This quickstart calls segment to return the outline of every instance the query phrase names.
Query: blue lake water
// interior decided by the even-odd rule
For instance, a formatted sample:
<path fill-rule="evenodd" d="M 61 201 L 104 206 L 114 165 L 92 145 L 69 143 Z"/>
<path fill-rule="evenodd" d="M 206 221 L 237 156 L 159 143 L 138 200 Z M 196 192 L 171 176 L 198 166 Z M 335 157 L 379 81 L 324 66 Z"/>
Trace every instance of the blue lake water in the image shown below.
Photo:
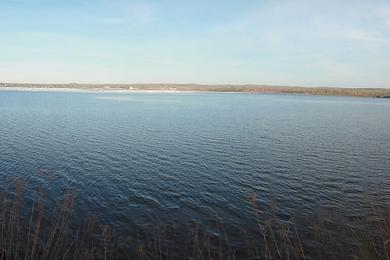
<path fill-rule="evenodd" d="M 55 201 L 69 188 L 77 194 L 76 212 L 78 216 L 94 215 L 103 223 L 110 224 L 117 232 L 126 234 L 133 228 L 150 223 L 183 223 L 195 221 L 207 227 L 218 217 L 223 218 L 226 226 L 252 228 L 253 216 L 249 198 L 254 191 L 265 205 L 277 200 L 280 214 L 310 215 L 325 205 L 345 216 L 360 216 L 365 214 L 363 203 L 366 193 L 372 190 L 379 194 L 384 204 L 390 202 L 390 100 L 346 97 L 204 93 L 138 93 L 130 94 L 96 93 L 12 92 L 1 91 L 0 96 L 0 185 L 6 186 L 10 179 L 20 177 L 31 186 L 43 186 L 48 191 L 47 199 Z"/>

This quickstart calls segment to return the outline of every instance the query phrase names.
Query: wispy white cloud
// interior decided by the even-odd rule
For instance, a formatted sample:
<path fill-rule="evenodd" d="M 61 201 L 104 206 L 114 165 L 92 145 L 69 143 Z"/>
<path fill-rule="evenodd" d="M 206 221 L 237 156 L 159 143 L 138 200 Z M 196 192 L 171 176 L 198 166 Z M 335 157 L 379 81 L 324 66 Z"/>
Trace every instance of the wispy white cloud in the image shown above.
<path fill-rule="evenodd" d="M 131 2 L 124 4 L 126 10 L 131 17 L 143 22 L 148 22 L 152 20 L 157 11 L 157 9 L 156 5 L 150 3 L 140 2 Z"/>
<path fill-rule="evenodd" d="M 154 18 L 158 11 L 157 5 L 152 3 L 146 2 L 139 2 L 124 0 L 113 0 L 109 1 L 105 0 L 102 2 L 108 7 L 113 8 L 113 10 L 116 15 L 114 16 L 110 16 L 104 17 L 104 16 L 99 19 L 99 22 L 106 24 L 132 24 L 147 23 L 152 22 Z"/>
<path fill-rule="evenodd" d="M 122 24 L 128 21 L 128 20 L 122 17 L 123 18 L 115 17 L 108 17 L 106 18 L 102 18 L 98 20 L 100 22 L 104 24 L 113 25 L 118 24 Z"/>
<path fill-rule="evenodd" d="M 233 19 L 221 24 L 211 30 L 203 45 L 210 45 L 215 48 L 217 53 L 228 53 L 238 58 L 245 57 L 246 71 L 260 75 L 260 71 L 269 71 L 273 74 L 272 78 L 260 76 L 256 78 L 258 83 L 263 78 L 270 82 L 283 81 L 317 85 L 342 85 L 365 86 L 372 79 L 382 78 L 382 83 L 375 82 L 376 86 L 388 87 L 390 83 L 390 76 L 380 75 L 383 71 L 380 67 L 387 67 L 386 59 L 390 58 L 389 46 L 390 42 L 390 32 L 388 27 L 390 5 L 384 1 L 334 1 L 321 1 L 297 0 L 298 1 L 268 1 L 244 13 L 239 14 Z"/>
<path fill-rule="evenodd" d="M 383 33 L 372 31 L 359 29 L 357 28 L 340 28 L 337 30 L 335 30 L 329 33 L 330 36 L 336 38 L 348 40 L 359 42 L 374 43 L 376 43 L 384 45 L 389 45 L 390 43 L 390 37 L 382 34 Z"/>
<path fill-rule="evenodd" d="M 269 44 L 270 46 L 289 45 L 297 46 L 297 43 L 301 43 L 305 48 L 318 41 L 328 38 L 343 40 L 348 39 L 358 41 L 367 41 L 389 43 L 390 37 L 390 31 L 381 29 L 378 25 L 383 23 L 385 13 L 384 9 L 390 8 L 389 4 L 372 4 L 362 1 L 356 1 L 352 9 L 352 1 L 347 1 L 343 2 L 339 1 L 317 1 L 300 0 L 296 1 L 279 1 L 275 2 L 271 1 L 243 14 L 235 20 L 222 24 L 212 32 L 230 38 L 234 38 L 238 35 L 242 35 L 237 40 L 242 40 L 249 39 L 249 42 L 258 46 Z M 384 23 L 390 25 L 390 15 Z"/>

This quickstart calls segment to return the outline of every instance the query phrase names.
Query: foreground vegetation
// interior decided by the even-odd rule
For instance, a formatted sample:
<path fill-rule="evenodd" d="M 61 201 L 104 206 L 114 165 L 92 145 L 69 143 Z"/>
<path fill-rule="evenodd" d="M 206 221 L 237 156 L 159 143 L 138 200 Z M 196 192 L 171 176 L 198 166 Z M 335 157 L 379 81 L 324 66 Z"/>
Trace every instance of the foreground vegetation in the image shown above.
<path fill-rule="evenodd" d="M 28 84 L 6 83 L 0 83 L 0 90 L 3 88 L 55 88 L 89 90 L 116 90 L 120 91 L 127 90 L 141 91 L 145 90 L 164 91 L 188 91 L 221 92 L 233 92 L 256 93 L 278 93 L 291 94 L 314 95 L 347 96 L 369 97 L 384 98 L 390 98 L 390 89 L 372 88 L 337 88 L 315 87 L 282 86 L 254 85 L 210 85 L 188 84 L 74 84 Z"/>
<path fill-rule="evenodd" d="M 342 223 L 336 215 L 336 222 L 330 221 L 332 217 L 322 214 L 307 223 L 300 229 L 293 218 L 281 219 L 274 214 L 275 205 L 271 205 L 266 213 L 255 194 L 251 197 L 251 205 L 256 226 L 253 228 L 255 236 L 251 236 L 251 231 L 240 230 L 243 240 L 238 242 L 230 240 L 222 219 L 215 220 L 219 231 L 211 234 L 194 222 L 179 232 L 171 225 L 147 226 L 135 232 L 132 240 L 115 236 L 107 225 L 98 225 L 92 218 L 85 219 L 81 224 L 74 225 L 77 213 L 73 211 L 76 200 L 74 194 L 66 194 L 54 209 L 46 208 L 44 191 L 37 189 L 33 201 L 23 198 L 24 185 L 20 181 L 16 181 L 14 190 L 8 193 L 4 191 L 1 194 L 0 223 L 0 259 L 190 259 L 390 259 L 390 215 L 388 209 L 378 205 L 372 197 L 368 202 L 374 216 L 371 222 Z M 304 242 L 302 237 L 310 238 L 311 243 Z M 329 233 L 329 228 L 337 231 Z"/>

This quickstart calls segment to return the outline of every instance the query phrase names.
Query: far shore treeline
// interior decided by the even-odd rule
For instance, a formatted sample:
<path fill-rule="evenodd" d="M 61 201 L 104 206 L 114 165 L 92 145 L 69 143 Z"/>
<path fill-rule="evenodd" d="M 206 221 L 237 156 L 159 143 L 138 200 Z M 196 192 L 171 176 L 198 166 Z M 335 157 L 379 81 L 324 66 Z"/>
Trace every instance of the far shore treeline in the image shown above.
<path fill-rule="evenodd" d="M 318 95 L 341 96 L 375 97 L 378 98 L 390 98 L 390 89 L 380 88 L 340 88 L 318 87 L 286 86 L 256 85 L 213 85 L 191 84 L 117 84 L 79 84 L 75 83 L 65 84 L 43 84 L 9 83 L 0 83 L 0 89 L 6 89 L 8 90 L 13 88 L 40 89 L 67 89 L 99 91 L 101 90 L 124 91 L 182 91 L 217 92 L 236 92 L 251 93 L 288 94 Z"/>

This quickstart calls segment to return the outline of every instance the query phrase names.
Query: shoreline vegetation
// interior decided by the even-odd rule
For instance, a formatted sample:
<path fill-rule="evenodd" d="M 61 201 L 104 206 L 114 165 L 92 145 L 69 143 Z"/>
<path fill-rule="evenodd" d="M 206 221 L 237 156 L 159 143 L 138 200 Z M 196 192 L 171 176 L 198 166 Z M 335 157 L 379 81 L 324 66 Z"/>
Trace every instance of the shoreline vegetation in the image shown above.
<path fill-rule="evenodd" d="M 378 88 L 339 88 L 317 87 L 285 86 L 257 85 L 212 85 L 190 84 L 78 84 L 74 83 L 66 84 L 36 84 L 0 83 L 0 90 L 17 91 L 49 91 L 72 92 L 116 92 L 121 93 L 144 92 L 211 92 L 234 93 L 269 94 L 288 94 L 311 95 L 336 96 L 368 97 L 375 98 L 390 98 L 390 89 Z"/>
<path fill-rule="evenodd" d="M 390 210 L 377 202 L 381 199 L 368 196 L 367 204 L 373 213 L 369 222 L 350 219 L 345 223 L 339 215 L 331 217 L 322 213 L 299 226 L 293 217 L 282 218 L 275 213 L 276 205 L 266 206 L 255 193 L 248 201 L 253 212 L 253 236 L 245 229 L 239 231 L 243 237 L 239 243 L 232 240 L 227 231 L 229 227 L 220 219 L 216 219 L 217 231 L 209 232 L 199 224 L 193 223 L 185 228 L 168 225 L 146 225 L 125 237 L 116 236 L 110 226 L 100 224 L 96 219 L 80 216 L 74 208 L 77 203 L 77 194 L 67 193 L 52 206 L 47 203 L 45 191 L 41 189 L 33 189 L 33 196 L 29 199 L 24 195 L 32 190 L 20 180 L 16 180 L 9 191 L 1 190 L 0 203 L 0 259 L 151 259 L 390 259 Z"/>

